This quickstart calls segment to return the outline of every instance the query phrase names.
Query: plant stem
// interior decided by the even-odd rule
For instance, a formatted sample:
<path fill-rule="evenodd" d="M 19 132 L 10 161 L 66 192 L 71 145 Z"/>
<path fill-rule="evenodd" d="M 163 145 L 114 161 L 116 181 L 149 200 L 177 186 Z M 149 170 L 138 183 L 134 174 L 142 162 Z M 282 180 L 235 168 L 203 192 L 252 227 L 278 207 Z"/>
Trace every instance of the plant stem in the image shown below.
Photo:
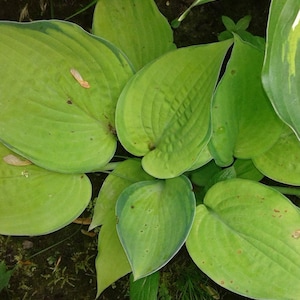
<path fill-rule="evenodd" d="M 76 235 L 81 229 L 82 228 L 82 224 L 77 231 L 76 229 L 76 231 L 66 238 L 42 250 L 36 253 L 35 253 L 28 258 L 30 259 L 47 251 L 59 245 L 69 239 Z"/>
<path fill-rule="evenodd" d="M 96 4 L 98 0 L 93 0 L 93 1 L 84 7 L 80 10 L 68 17 L 63 20 L 68 20 L 82 13 L 88 9 L 92 6 Z"/>
<path fill-rule="evenodd" d="M 289 195 L 300 196 L 300 189 L 298 188 L 285 187 L 275 186 L 269 186 L 274 189 L 275 189 L 281 193 L 287 195 Z"/>
<path fill-rule="evenodd" d="M 111 171 L 115 169 L 120 162 L 111 162 L 109 163 L 100 170 L 99 170 L 100 172 L 107 171 Z"/>

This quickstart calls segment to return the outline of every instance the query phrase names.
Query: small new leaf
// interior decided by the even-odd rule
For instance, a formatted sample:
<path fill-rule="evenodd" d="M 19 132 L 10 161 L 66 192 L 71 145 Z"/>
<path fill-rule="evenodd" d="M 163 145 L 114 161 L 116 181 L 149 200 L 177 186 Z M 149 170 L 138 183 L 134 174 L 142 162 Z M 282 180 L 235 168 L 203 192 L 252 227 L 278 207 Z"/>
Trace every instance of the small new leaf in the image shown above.
<path fill-rule="evenodd" d="M 230 18 L 226 16 L 222 16 L 222 21 L 227 31 L 234 32 L 236 29 L 236 25 L 234 21 Z"/>
<path fill-rule="evenodd" d="M 235 26 L 235 30 L 238 31 L 242 30 L 243 31 L 247 30 L 251 21 L 251 17 L 252 16 L 248 15 L 242 18 L 237 22 Z"/>
<path fill-rule="evenodd" d="M 13 270 L 7 270 L 6 265 L 4 261 L 1 261 L 0 264 L 0 293 L 4 287 L 5 288 L 8 284 L 11 276 L 13 272 Z"/>

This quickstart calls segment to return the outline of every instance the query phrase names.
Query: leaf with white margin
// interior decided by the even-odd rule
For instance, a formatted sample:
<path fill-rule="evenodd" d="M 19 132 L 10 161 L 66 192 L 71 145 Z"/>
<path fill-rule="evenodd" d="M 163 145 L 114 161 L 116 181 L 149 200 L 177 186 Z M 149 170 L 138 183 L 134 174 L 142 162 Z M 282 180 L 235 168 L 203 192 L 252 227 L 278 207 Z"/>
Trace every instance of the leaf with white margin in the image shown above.
<path fill-rule="evenodd" d="M 276 190 L 253 181 L 242 179 L 232 179 L 217 183 L 206 194 L 203 205 L 199 205 L 196 210 L 195 220 L 186 243 L 187 248 L 190 255 L 199 268 L 217 283 L 223 287 L 241 295 L 255 299 L 300 299 L 300 242 L 299 237 L 300 211 L 289 200 Z"/>
<path fill-rule="evenodd" d="M 87 176 L 83 174 L 70 175 L 51 172 L 38 167 L 34 165 L 20 166 L 13 166 L 6 163 L 2 158 L 13 153 L 1 144 L 0 145 L 0 234 L 11 235 L 38 235 L 47 234 L 57 230 L 69 224 L 81 214 L 89 203 L 91 195 L 91 184 Z"/>
<path fill-rule="evenodd" d="M 100 169 L 107 164 L 114 155 L 117 143 L 114 131 L 115 106 L 120 93 L 127 81 L 133 74 L 126 58 L 118 49 L 104 40 L 87 33 L 77 25 L 67 22 L 51 20 L 26 23 L 6 22 L 0 22 L 0 91 L 0 141 L 15 152 L 30 160 L 35 164 L 49 170 L 66 173 L 86 173 Z M 89 84 L 91 88 L 85 88 L 77 81 L 81 78 Z M 71 73 L 72 68 L 75 75 L 76 80 Z"/>
<path fill-rule="evenodd" d="M 300 72 L 299 74 L 300 66 L 300 0 L 287 0 L 285 1 L 272 1 L 271 3 L 267 31 L 267 41 L 264 65 L 262 75 L 262 79 L 264 87 L 277 113 L 283 121 L 291 127 L 300 140 Z"/>
<path fill-rule="evenodd" d="M 171 179 L 139 182 L 132 185 L 123 191 L 117 202 L 116 211 L 118 220 L 117 229 L 118 234 L 131 266 L 135 280 L 152 274 L 163 266 L 178 252 L 185 241 L 193 222 L 195 210 L 195 198 L 190 181 L 184 176 Z"/>
<path fill-rule="evenodd" d="M 191 168 L 200 161 L 201 151 L 207 157 L 205 149 L 211 134 L 210 125 L 210 112 L 212 96 L 225 54 L 232 43 L 231 39 L 227 41 L 178 49 L 168 53 L 148 65 L 138 72 L 128 83 L 122 92 L 117 105 L 116 116 L 116 126 L 119 139 L 127 151 L 137 156 L 143 156 L 142 163 L 143 167 L 147 173 L 156 178 L 173 178 Z"/>

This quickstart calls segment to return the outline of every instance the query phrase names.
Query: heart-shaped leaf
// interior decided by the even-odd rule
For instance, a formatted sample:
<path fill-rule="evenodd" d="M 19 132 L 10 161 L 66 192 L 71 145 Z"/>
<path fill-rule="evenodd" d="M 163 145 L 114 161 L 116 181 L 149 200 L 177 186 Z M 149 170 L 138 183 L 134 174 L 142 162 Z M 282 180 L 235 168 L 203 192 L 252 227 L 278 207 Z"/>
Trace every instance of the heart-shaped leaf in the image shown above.
<path fill-rule="evenodd" d="M 0 140 L 12 150 L 34 162 L 35 164 L 50 170 L 68 173 L 80 173 L 101 169 L 113 157 L 116 147 L 116 139 L 113 133 L 114 129 L 114 119 L 116 102 L 123 87 L 132 73 L 127 61 L 118 49 L 101 39 L 89 34 L 76 25 L 60 21 L 41 21 L 23 24 L 12 22 L 0 22 L 0 39 L 1 43 L 0 52 L 0 75 L 2 79 L 0 83 Z"/>
<path fill-rule="evenodd" d="M 224 57 L 231 44 L 230 40 L 222 42 L 199 46 L 193 46 L 172 51 L 166 54 L 154 62 L 149 64 L 136 74 L 125 87 L 118 101 L 116 115 L 116 125 L 119 139 L 125 148 L 131 153 L 137 156 L 143 156 L 142 165 L 146 172 L 157 178 L 171 178 L 179 175 L 192 167 L 200 161 L 201 151 L 205 156 L 205 164 L 207 156 L 204 150 L 210 137 L 210 112 L 212 95 L 218 78 L 220 68 Z"/>
<path fill-rule="evenodd" d="M 178 252 L 185 240 L 189 232 L 193 221 L 195 208 L 195 199 L 190 182 L 186 177 L 183 176 L 172 179 L 138 182 L 125 189 L 120 196 L 117 203 L 116 210 L 118 220 L 117 229 L 120 239 L 129 260 L 135 280 L 151 274 L 156 271 L 164 265 Z"/>
<path fill-rule="evenodd" d="M 13 235 L 38 235 L 50 233 L 63 227 L 70 223 L 81 214 L 88 204 L 91 196 L 91 185 L 89 180 L 86 175 L 80 174 L 75 175 L 61 174 L 47 171 L 34 165 L 20 166 L 12 166 L 3 161 L 3 157 L 13 153 L 0 143 L 0 234 Z"/>
<path fill-rule="evenodd" d="M 253 181 L 241 179 L 233 179 L 217 183 L 208 192 L 204 200 L 204 205 L 197 206 L 195 220 L 186 243 L 190 255 L 199 268 L 220 285 L 236 293 L 255 299 L 300 299 L 300 262 L 299 258 L 300 252 L 300 210 L 280 193 L 273 189 Z"/>
<path fill-rule="evenodd" d="M 102 186 L 95 205 L 93 219 L 89 229 L 102 225 L 99 236 L 98 247 L 98 254 L 96 259 L 97 281 L 97 296 L 99 296 L 101 292 L 114 282 L 131 271 L 129 263 L 116 231 L 116 221 L 115 208 L 117 200 L 122 191 L 133 183 L 143 180 L 151 180 L 151 177 L 142 169 L 140 160 L 136 159 L 129 159 L 120 163 L 105 180 Z"/>
<path fill-rule="evenodd" d="M 213 103 L 212 116 L 213 135 L 209 145 L 209 148 L 218 165 L 223 166 L 229 166 L 234 160 L 233 156 L 244 159 L 248 159 L 264 152 L 272 146 L 279 137 L 282 129 L 282 123 L 274 111 L 263 89 L 260 76 L 263 61 L 264 53 L 250 44 L 243 41 L 237 36 L 235 36 L 235 41 L 231 57 L 227 65 L 225 73 L 217 88 Z"/>
<path fill-rule="evenodd" d="M 143 67 L 144 65 L 168 51 L 175 48 L 173 41 L 173 33 L 169 24 L 165 17 L 159 11 L 153 0 L 142 0 L 144 1 L 128 0 L 99 0 L 95 9 L 93 21 L 93 33 L 110 41 L 126 54 L 137 70 Z"/>
<path fill-rule="evenodd" d="M 263 72 L 262 76 L 264 87 L 276 111 L 283 121 L 287 123 L 295 132 L 300 140 L 300 83 L 300 53 L 299 49 L 300 37 L 300 13 L 299 8 L 300 4 L 299 0 L 287 0 L 285 1 L 272 1 L 270 10 L 267 33 L 267 44 Z"/>

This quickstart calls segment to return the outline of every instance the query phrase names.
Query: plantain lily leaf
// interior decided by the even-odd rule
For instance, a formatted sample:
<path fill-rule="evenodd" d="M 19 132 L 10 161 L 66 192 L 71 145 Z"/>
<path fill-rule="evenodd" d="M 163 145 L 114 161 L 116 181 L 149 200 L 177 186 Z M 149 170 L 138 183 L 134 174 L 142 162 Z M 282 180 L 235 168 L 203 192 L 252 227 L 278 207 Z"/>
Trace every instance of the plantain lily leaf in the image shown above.
<path fill-rule="evenodd" d="M 117 99 L 123 87 L 132 73 L 127 61 L 119 51 L 107 42 L 89 34 L 76 25 L 60 21 L 41 21 L 23 24 L 11 22 L 0 22 L 0 62 L 1 66 L 0 75 L 2 79 L 0 83 L 0 140 L 15 152 L 29 159 L 37 165 L 47 169 L 67 173 L 80 173 L 101 169 L 113 157 L 116 147 L 116 139 L 113 133 L 115 108 Z"/>
<path fill-rule="evenodd" d="M 192 258 L 199 268 L 221 286 L 234 292 L 255 299 L 299 299 L 300 293 L 300 263 L 299 259 L 300 251 L 299 233 L 300 213 L 299 209 L 280 193 L 259 183 L 242 179 L 232 179 L 217 183 L 207 193 L 203 205 L 197 206 L 195 220 L 186 243 L 188 251 Z"/>
<path fill-rule="evenodd" d="M 152 0 L 142 0 L 144 1 L 128 0 L 99 0 L 96 6 L 93 19 L 93 33 L 110 41 L 123 51 L 129 58 L 137 70 L 143 67 L 144 65 L 168 51 L 175 48 L 173 41 L 173 33 L 171 28 L 164 16 L 160 13 L 154 1 Z"/>
<path fill-rule="evenodd" d="M 195 199 L 190 182 L 186 177 L 183 176 L 172 179 L 138 182 L 125 189 L 120 196 L 117 202 L 116 211 L 118 219 L 117 230 L 122 244 L 126 253 L 132 269 L 135 280 L 152 274 L 168 262 L 179 250 L 183 244 L 190 230 L 193 221 L 195 208 Z"/>
<path fill-rule="evenodd" d="M 285 1 L 272 1 L 270 9 L 267 33 L 267 44 L 262 77 L 264 87 L 278 115 L 291 127 L 300 140 L 300 72 L 300 53 L 299 49 L 300 37 L 300 13 L 299 8 L 300 4 L 300 0 L 287 0 Z"/>
<path fill-rule="evenodd" d="M 12 152 L 0 143 L 0 234 L 11 235 L 38 235 L 50 233 L 63 227 L 70 223 L 80 215 L 89 203 L 91 195 L 91 185 L 89 179 L 83 174 L 72 175 L 56 173 L 45 170 L 34 165 L 20 166 L 14 166 L 8 164 L 2 159 L 8 155 L 12 155 Z"/>
<path fill-rule="evenodd" d="M 179 175 L 203 161 L 200 156 L 202 151 L 205 163 L 210 159 L 205 150 L 210 136 L 210 110 L 212 95 L 223 59 L 232 42 L 228 40 L 223 42 L 200 46 L 193 46 L 172 51 L 166 54 L 154 62 L 149 64 L 136 74 L 125 87 L 118 101 L 116 113 L 116 125 L 119 139 L 125 148 L 131 153 L 137 156 L 143 156 L 142 165 L 146 172 L 157 178 L 171 178 Z"/>
<path fill-rule="evenodd" d="M 282 130 L 283 124 L 274 111 L 263 89 L 260 76 L 263 60 L 263 52 L 259 50 L 250 44 L 243 41 L 235 34 L 235 41 L 232 53 L 224 75 L 217 88 L 213 103 L 212 114 L 212 120 L 213 134 L 209 146 L 211 153 L 219 166 L 227 166 L 231 164 L 235 157 L 244 159 L 248 159 L 264 152 L 272 146 L 279 137 Z"/>
<path fill-rule="evenodd" d="M 236 159 L 233 165 L 234 168 L 236 172 L 236 177 L 244 179 L 250 179 L 248 180 L 258 181 L 262 180 L 264 176 L 254 165 L 252 160 L 248 160 Z"/>
<path fill-rule="evenodd" d="M 272 179 L 286 184 L 295 185 L 300 185 L 300 158 L 299 160 L 300 146 L 299 141 L 291 129 L 287 127 L 283 133 L 278 141 L 267 151 L 261 155 L 252 159 L 256 167 L 265 175 Z"/>
<path fill-rule="evenodd" d="M 131 268 L 116 231 L 116 222 L 115 208 L 117 200 L 122 191 L 133 183 L 143 180 L 151 180 L 151 176 L 150 176 L 142 170 L 140 160 L 134 159 L 129 159 L 119 164 L 109 176 L 105 180 L 102 186 L 95 205 L 93 219 L 89 229 L 93 229 L 97 226 L 102 225 L 99 235 L 98 246 L 98 254 L 96 259 L 97 281 L 97 298 L 101 293 L 101 292 L 121 277 L 132 271 Z"/>
<path fill-rule="evenodd" d="M 160 281 L 159 271 L 154 273 L 148 276 L 135 281 L 133 281 L 133 277 L 131 273 L 130 280 L 130 299 L 133 300 L 157 300 Z"/>
<path fill-rule="evenodd" d="M 207 146 L 203 148 L 198 158 L 194 163 L 187 171 L 192 171 L 197 169 L 203 166 L 212 160 L 213 158 L 210 153 L 209 150 L 208 146 Z"/>

